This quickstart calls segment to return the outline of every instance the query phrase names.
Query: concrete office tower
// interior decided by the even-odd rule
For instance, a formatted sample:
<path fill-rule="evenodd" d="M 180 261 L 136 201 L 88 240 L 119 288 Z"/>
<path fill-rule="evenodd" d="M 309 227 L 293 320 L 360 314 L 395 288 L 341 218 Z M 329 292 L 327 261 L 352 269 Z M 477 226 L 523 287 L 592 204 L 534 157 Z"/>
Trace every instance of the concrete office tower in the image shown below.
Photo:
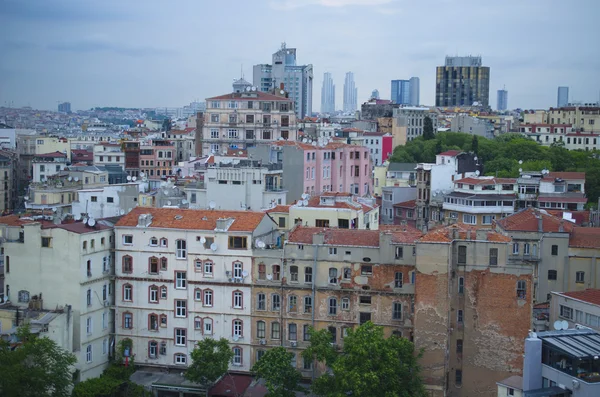
<path fill-rule="evenodd" d="M 262 64 L 254 65 L 253 70 L 253 83 L 261 92 L 268 92 L 274 88 L 279 88 L 283 82 L 284 88 L 289 94 L 289 98 L 295 101 L 295 108 L 297 117 L 302 118 L 311 115 L 312 111 L 313 83 L 313 68 L 312 64 L 306 65 L 296 65 L 296 48 L 287 48 L 284 42 L 280 49 L 272 55 L 272 64 Z"/>
<path fill-rule="evenodd" d="M 71 106 L 70 102 L 63 102 L 65 103 L 60 103 L 58 106 L 58 112 L 66 113 L 70 113 L 71 111 Z"/>
<path fill-rule="evenodd" d="M 411 106 L 419 106 L 420 102 L 420 79 L 417 77 L 412 77 L 409 81 L 410 84 L 409 89 L 409 101 Z"/>
<path fill-rule="evenodd" d="M 376 99 L 380 99 L 380 95 L 378 89 L 375 89 L 372 91 L 371 98 Z"/>
<path fill-rule="evenodd" d="M 352 72 L 347 72 L 346 74 L 344 86 L 343 111 L 346 112 L 352 112 L 356 111 L 357 107 L 357 88 L 355 87 L 354 76 Z"/>
<path fill-rule="evenodd" d="M 557 107 L 563 107 L 567 105 L 568 104 L 569 94 L 569 87 L 563 86 L 559 86 L 558 88 L 557 103 Z"/>
<path fill-rule="evenodd" d="M 451 57 L 447 56 L 445 62 L 445 66 L 438 66 L 436 72 L 436 106 L 441 107 L 464 106 L 471 106 L 476 103 L 484 107 L 489 107 L 489 91 L 490 69 L 489 67 L 482 66 L 482 58 L 479 56 Z"/>
<path fill-rule="evenodd" d="M 321 113 L 335 113 L 335 86 L 330 72 L 325 72 L 324 77 L 321 94 Z"/>
<path fill-rule="evenodd" d="M 507 103 L 508 99 L 508 91 L 504 89 L 497 91 L 497 110 L 499 111 L 503 111 L 508 109 Z"/>

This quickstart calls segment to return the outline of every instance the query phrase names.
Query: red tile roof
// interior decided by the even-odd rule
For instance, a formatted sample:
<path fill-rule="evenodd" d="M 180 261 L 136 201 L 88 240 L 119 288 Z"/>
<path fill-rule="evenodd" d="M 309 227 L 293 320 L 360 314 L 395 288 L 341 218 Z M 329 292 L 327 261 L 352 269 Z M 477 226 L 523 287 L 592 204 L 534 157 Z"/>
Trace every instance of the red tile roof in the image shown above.
<path fill-rule="evenodd" d="M 600 228 L 574 227 L 571 233 L 569 242 L 569 246 L 576 248 L 589 248 L 600 249 Z"/>
<path fill-rule="evenodd" d="M 138 216 L 144 214 L 151 214 L 153 218 L 150 227 L 193 230 L 215 230 L 217 219 L 230 218 L 235 219 L 228 230 L 236 232 L 250 232 L 256 229 L 259 224 L 266 215 L 264 212 L 244 211 L 199 210 L 191 209 L 165 208 L 157 208 L 137 207 L 117 221 L 116 227 L 136 227 L 138 223 Z M 181 219 L 176 219 L 176 216 L 181 216 Z"/>
<path fill-rule="evenodd" d="M 406 227 L 403 229 L 396 230 L 389 232 L 385 232 L 392 235 L 392 243 L 407 244 L 414 244 L 417 240 L 423 236 L 423 233 L 417 229 L 410 227 Z"/>
<path fill-rule="evenodd" d="M 258 100 L 267 101 L 282 101 L 293 102 L 290 98 L 283 97 L 263 92 L 258 91 L 251 94 L 257 94 L 257 96 L 243 96 L 236 93 L 232 93 L 218 96 L 209 98 L 206 98 L 206 101 L 217 100 L 245 101 L 254 101 Z"/>
<path fill-rule="evenodd" d="M 43 225 L 43 229 L 62 229 L 74 233 L 80 234 L 91 233 L 104 230 L 112 229 L 112 227 L 96 222 L 95 227 L 90 227 L 82 222 L 65 223 L 59 224 L 55 224 L 51 222 L 45 222 Z"/>
<path fill-rule="evenodd" d="M 252 375 L 232 374 L 227 374 L 227 376 L 223 376 L 209 391 L 208 396 L 231 397 L 242 396 L 248 387 L 252 383 L 253 379 Z"/>
<path fill-rule="evenodd" d="M 248 154 L 246 149 L 234 149 L 228 148 L 225 156 L 234 157 L 248 157 Z"/>
<path fill-rule="evenodd" d="M 450 150 L 443 152 L 438 154 L 444 156 L 449 156 L 454 157 L 461 153 L 462 153 L 462 151 L 456 150 Z"/>
<path fill-rule="evenodd" d="M 558 293 L 561 295 L 582 301 L 597 305 L 600 305 L 600 289 L 585 289 L 587 290 L 579 291 L 564 292 Z"/>
<path fill-rule="evenodd" d="M 486 233 L 486 241 L 506 243 L 511 241 L 510 237 L 505 236 L 490 229 L 477 228 L 461 223 L 457 223 L 452 225 L 438 228 L 430 231 L 417 241 L 422 242 L 430 242 L 447 243 L 452 242 L 455 238 L 453 237 L 455 229 L 457 234 L 456 239 L 463 240 L 472 240 L 481 239 L 481 236 L 477 237 L 477 232 L 482 233 L 482 231 Z"/>
<path fill-rule="evenodd" d="M 541 217 L 542 221 L 542 228 L 544 232 L 558 232 L 561 224 L 562 224 L 565 232 L 570 232 L 573 228 L 573 223 L 551 215 L 545 211 L 532 208 L 527 208 L 523 210 L 495 222 L 505 231 L 519 231 L 538 232 L 538 217 Z"/>
<path fill-rule="evenodd" d="M 8 216 L 4 216 L 0 217 L 0 224 L 8 226 L 21 226 L 30 223 L 36 222 L 36 221 L 30 218 L 26 217 L 22 217 L 18 215 L 6 215 Z"/>
<path fill-rule="evenodd" d="M 62 158 L 66 158 L 67 156 L 66 154 L 58 151 L 55 152 L 42 154 L 38 154 L 34 155 L 34 157 L 41 158 L 57 158 L 61 157 Z"/>
<path fill-rule="evenodd" d="M 324 234 L 324 244 L 329 245 L 357 246 L 370 247 L 379 247 L 379 231 L 375 230 L 342 229 L 328 228 L 323 228 L 299 226 L 290 233 L 288 239 L 289 243 L 306 244 L 313 244 L 313 234 Z"/>
<path fill-rule="evenodd" d="M 393 207 L 408 208 L 416 208 L 416 200 L 411 200 L 407 201 L 394 204 L 393 203 Z"/>
<path fill-rule="evenodd" d="M 581 197 L 557 196 L 541 196 L 541 194 L 538 198 L 539 203 L 540 202 L 556 202 L 563 203 L 561 202 L 574 203 L 587 203 L 587 200 L 588 201 L 586 197 Z"/>
<path fill-rule="evenodd" d="M 582 210 L 584 211 L 569 211 L 557 210 L 545 209 L 549 214 L 559 218 L 563 218 L 563 214 L 567 213 L 571 213 L 571 219 L 576 222 L 574 223 L 579 226 L 590 221 L 590 211 Z"/>
<path fill-rule="evenodd" d="M 270 209 L 265 212 L 267 213 L 289 213 L 290 205 L 276 205 L 275 207 Z"/>
<path fill-rule="evenodd" d="M 513 184 L 517 183 L 516 178 L 480 178 L 468 177 L 453 181 L 455 184 L 459 183 L 473 185 L 486 185 L 507 184 Z"/>
<path fill-rule="evenodd" d="M 546 179 L 553 179 L 558 178 L 568 180 L 572 179 L 585 180 L 585 172 L 550 172 L 543 178 Z"/>

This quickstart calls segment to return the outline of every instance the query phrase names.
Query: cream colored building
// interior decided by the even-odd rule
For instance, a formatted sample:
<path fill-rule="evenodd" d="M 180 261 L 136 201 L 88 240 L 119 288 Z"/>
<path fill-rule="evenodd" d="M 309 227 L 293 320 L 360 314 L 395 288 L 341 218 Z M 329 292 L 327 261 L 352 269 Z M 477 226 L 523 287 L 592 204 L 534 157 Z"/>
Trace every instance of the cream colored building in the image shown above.
<path fill-rule="evenodd" d="M 227 338 L 234 353 L 231 370 L 250 371 L 251 313 L 252 256 L 258 247 L 267 247 L 275 243 L 279 233 L 274 222 L 264 213 L 247 211 L 187 210 L 168 208 L 144 208 L 138 207 L 120 219 L 116 226 L 116 289 L 117 293 L 116 330 L 117 340 L 131 339 L 137 365 L 184 368 L 191 363 L 190 354 L 197 342 L 205 338 Z"/>
<path fill-rule="evenodd" d="M 37 217 L 18 220 L 22 227 L 18 237 L 10 234 L 3 243 L 5 267 L 5 293 L 12 304 L 22 308 L 37 305 L 43 308 L 61 309 L 70 312 L 70 319 L 73 323 L 72 351 L 77 357 L 76 368 L 79 372 L 79 380 L 98 377 L 108 365 L 114 316 L 112 311 L 114 292 L 112 277 L 113 271 L 113 229 L 112 225 L 99 221 L 89 226 L 79 222 L 60 224 L 60 218 L 49 221 Z M 12 216 L 9 223 L 16 224 Z"/>
<path fill-rule="evenodd" d="M 98 166 L 113 165 L 118 165 L 125 169 L 125 153 L 122 151 L 121 144 L 117 143 L 111 143 L 103 142 L 101 143 L 96 143 L 94 146 L 94 165 Z"/>
<path fill-rule="evenodd" d="M 548 121 L 548 111 L 544 110 L 525 110 L 523 114 L 523 124 L 546 124 Z M 558 121 L 557 124 L 561 124 Z"/>
<path fill-rule="evenodd" d="M 593 132 L 600 132 L 600 106 L 595 105 L 589 106 L 574 105 L 560 108 L 550 108 L 547 117 L 547 122 L 551 124 L 572 124 L 575 128 L 577 132 L 584 132 L 588 133 Z"/>

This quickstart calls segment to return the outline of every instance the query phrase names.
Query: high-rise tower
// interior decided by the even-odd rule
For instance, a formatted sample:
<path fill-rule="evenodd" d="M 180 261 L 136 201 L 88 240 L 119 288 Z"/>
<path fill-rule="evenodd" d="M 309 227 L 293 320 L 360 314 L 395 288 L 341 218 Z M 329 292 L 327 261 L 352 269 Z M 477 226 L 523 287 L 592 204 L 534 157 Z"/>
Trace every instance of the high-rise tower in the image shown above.
<path fill-rule="evenodd" d="M 330 113 L 330 114 L 335 112 L 335 86 L 330 72 L 325 72 L 323 82 L 321 93 L 321 113 Z"/>
<path fill-rule="evenodd" d="M 352 72 L 347 72 L 346 75 L 344 85 L 343 112 L 352 112 L 356 111 L 357 107 L 357 88 L 355 87 L 354 76 Z"/>
<path fill-rule="evenodd" d="M 447 56 L 445 62 L 445 66 L 441 66 L 437 67 L 436 80 L 436 106 L 442 107 L 461 106 L 472 106 L 475 104 L 485 107 L 489 107 L 489 90 L 490 68 L 482 65 L 482 58 L 478 56 L 451 57 Z"/>

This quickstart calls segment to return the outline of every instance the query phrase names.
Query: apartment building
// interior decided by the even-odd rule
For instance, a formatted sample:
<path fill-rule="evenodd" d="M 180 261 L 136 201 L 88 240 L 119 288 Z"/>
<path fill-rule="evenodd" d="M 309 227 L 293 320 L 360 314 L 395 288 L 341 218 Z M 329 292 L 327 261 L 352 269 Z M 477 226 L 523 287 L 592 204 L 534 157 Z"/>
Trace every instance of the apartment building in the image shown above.
<path fill-rule="evenodd" d="M 13 305 L 24 308 L 36 305 L 42 308 L 61 308 L 69 312 L 73 323 L 72 352 L 77 356 L 76 371 L 77 381 L 99 376 L 107 366 L 112 350 L 114 283 L 111 279 L 113 272 L 113 225 L 105 221 L 61 223 L 60 217 L 21 217 L 11 216 L 0 218 L 0 222 L 11 227 L 4 236 L 5 294 Z"/>
<path fill-rule="evenodd" d="M 408 142 L 418 137 L 423 135 L 425 122 L 426 117 L 430 118 L 432 122 L 433 132 L 436 133 L 438 126 L 437 113 L 433 112 L 427 107 L 401 107 L 393 109 L 392 129 L 391 134 L 393 138 L 393 147 L 400 145 L 404 145 Z"/>
<path fill-rule="evenodd" d="M 415 230 L 380 233 L 380 231 L 331 229 L 297 226 L 290 233 L 281 256 L 281 250 L 264 250 L 256 252 L 252 276 L 252 325 L 253 363 L 271 346 L 284 346 L 294 353 L 293 365 L 307 377 L 314 375 L 313 362 L 301 359 L 301 353 L 308 345 L 308 328 L 328 329 L 332 336 L 332 343 L 341 346 L 348 329 L 368 321 L 383 326 L 386 336 L 397 335 L 412 338 L 413 301 L 414 289 L 414 242 L 422 234 Z"/>
<path fill-rule="evenodd" d="M 257 246 L 274 244 L 278 235 L 275 224 L 265 213 L 245 211 L 185 210 L 175 208 L 146 208 L 138 207 L 120 219 L 116 225 L 116 340 L 132 339 L 136 363 L 143 366 L 154 366 L 184 368 L 190 363 L 190 354 L 196 342 L 205 338 L 225 338 L 230 341 L 234 356 L 231 369 L 243 371 L 250 371 L 252 333 L 251 318 L 252 258 Z"/>
<path fill-rule="evenodd" d="M 592 288 L 579 291 L 559 292 L 553 292 L 550 301 L 549 322 L 552 326 L 557 321 L 566 321 L 570 330 L 579 326 L 584 326 L 600 332 L 600 289 Z"/>
<path fill-rule="evenodd" d="M 476 229 L 461 223 L 432 230 L 416 242 L 415 283 L 415 303 L 413 321 L 416 349 L 425 348 L 424 354 L 421 360 L 422 372 L 426 388 L 432 396 L 496 396 L 496 382 L 513 375 L 521 374 L 523 347 L 514 342 L 526 338 L 531 324 L 533 276 L 531 267 L 519 261 L 511 261 L 509 257 L 511 239 L 490 229 Z"/>
<path fill-rule="evenodd" d="M 67 163 L 67 154 L 60 152 L 54 152 L 52 153 L 36 154 L 32 160 L 32 165 L 33 171 L 32 173 L 33 181 L 38 182 L 42 182 L 52 175 L 56 175 L 66 167 Z"/>
<path fill-rule="evenodd" d="M 280 140 L 296 141 L 297 137 L 297 123 L 294 102 L 283 89 L 266 92 L 257 91 L 252 89 L 205 99 L 207 103 L 207 110 L 203 117 L 202 136 L 202 155 L 206 156 L 212 153 L 221 153 L 229 148 L 236 149 L 245 149 L 256 145 L 267 144 Z"/>
<path fill-rule="evenodd" d="M 187 128 L 184 130 L 173 130 L 167 131 L 162 133 L 163 137 L 167 139 L 172 142 L 175 149 L 175 155 L 174 157 L 175 161 L 188 161 L 191 157 L 196 156 L 195 145 L 195 136 L 194 132 L 195 128 Z"/>
<path fill-rule="evenodd" d="M 121 144 L 108 142 L 101 142 L 94 145 L 94 165 L 97 166 L 115 165 L 120 166 L 123 170 L 125 167 L 125 155 L 122 149 Z"/>
<path fill-rule="evenodd" d="M 7 150 L 0 150 L 0 212 L 9 211 L 15 209 L 18 203 L 19 179 L 17 178 L 18 156 L 16 152 Z"/>
<path fill-rule="evenodd" d="M 150 179 L 165 179 L 173 174 L 173 167 L 176 163 L 175 156 L 175 147 L 170 141 L 162 139 L 156 139 L 146 142 L 142 142 L 140 146 L 140 152 L 139 156 L 140 160 L 140 176 Z"/>
<path fill-rule="evenodd" d="M 140 178 L 140 141 L 122 141 L 122 149 L 124 153 L 124 170 L 128 176 Z"/>
<path fill-rule="evenodd" d="M 72 201 L 72 214 L 85 214 L 98 219 L 108 217 L 120 216 L 130 211 L 137 206 L 140 187 L 139 183 L 128 183 L 124 184 L 115 184 L 78 190 L 76 200 Z"/>
<path fill-rule="evenodd" d="M 517 208 L 525 208 L 529 206 L 537 207 L 545 209 L 579 211 L 583 210 L 587 200 L 585 193 L 585 172 L 550 172 L 546 169 L 538 172 L 521 172 L 521 176 L 517 179 L 518 189 L 518 195 Z"/>
<path fill-rule="evenodd" d="M 600 132 L 600 107 L 595 104 L 591 106 L 585 105 L 574 105 L 554 108 L 550 108 L 547 114 L 547 122 L 551 124 L 572 124 L 577 132 L 596 133 Z"/>

